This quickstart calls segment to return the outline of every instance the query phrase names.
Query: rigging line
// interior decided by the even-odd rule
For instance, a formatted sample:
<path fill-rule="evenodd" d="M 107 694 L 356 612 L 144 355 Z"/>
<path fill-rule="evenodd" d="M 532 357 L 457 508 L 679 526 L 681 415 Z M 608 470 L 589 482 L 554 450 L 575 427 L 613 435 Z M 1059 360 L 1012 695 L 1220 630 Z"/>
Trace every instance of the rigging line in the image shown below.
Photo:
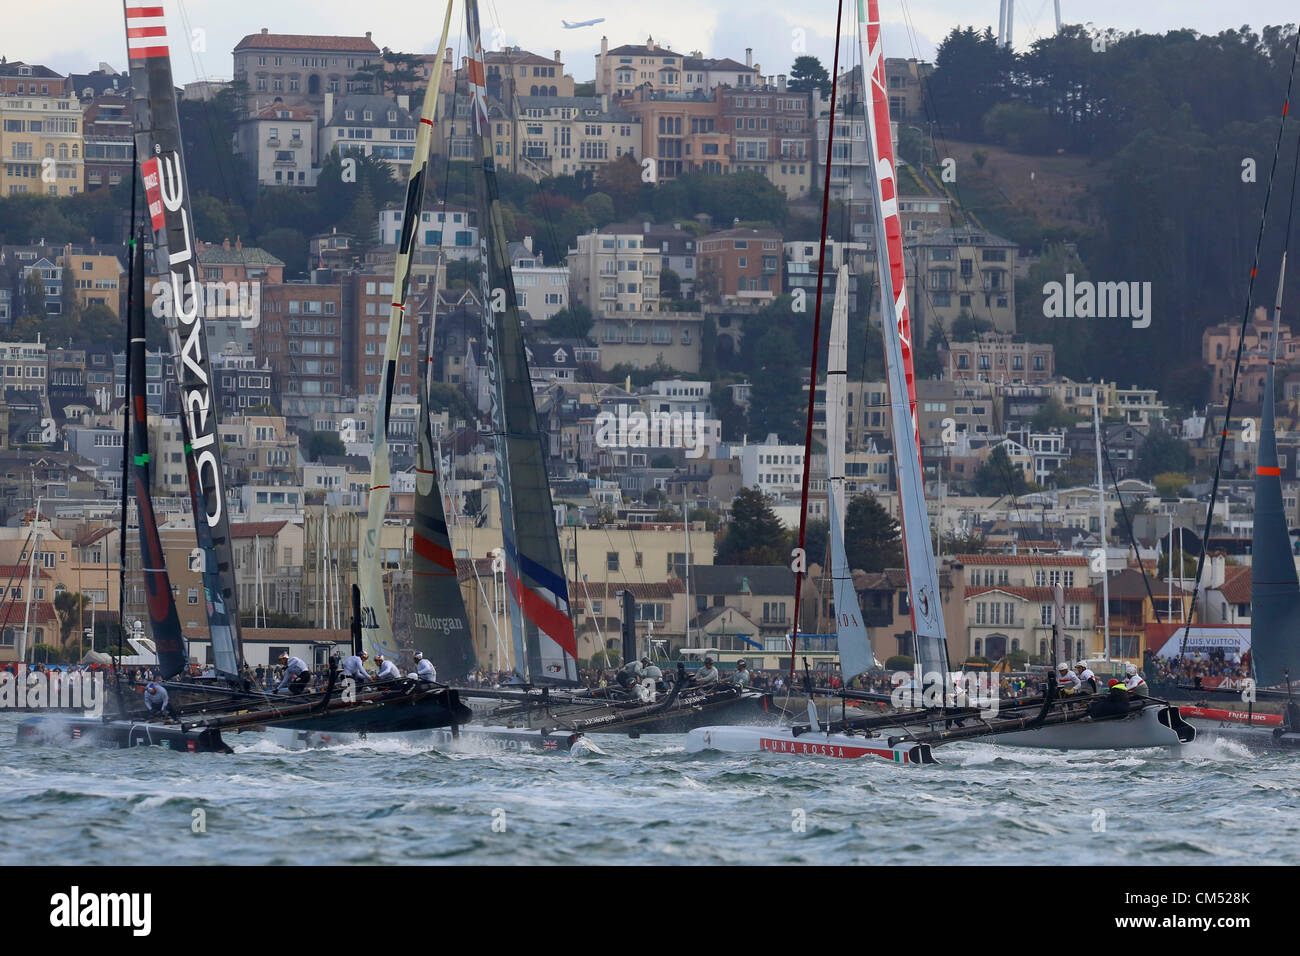
<path fill-rule="evenodd" d="M 1118 484 L 1117 474 L 1109 454 L 1104 428 L 1100 437 L 1102 454 L 1111 477 L 1131 545 L 1138 562 L 1139 568 L 1148 597 L 1151 602 L 1153 613 L 1157 618 L 1157 623 L 1163 623 L 1158 612 L 1150 580 L 1147 574 L 1134 528 Z M 1170 610 L 1166 605 L 1166 615 Z"/>
<path fill-rule="evenodd" d="M 1232 378 L 1224 410 L 1224 416 L 1202 543 L 1198 559 L 1192 597 L 1178 657 L 1181 661 L 1196 612 L 1201 589 L 1200 585 L 1213 522 L 1215 505 L 1217 500 L 1236 389 L 1242 363 L 1246 336 L 1253 309 L 1253 297 L 1270 202 L 1294 84 L 1297 64 L 1300 59 L 1300 30 L 1297 30 L 1293 43 L 1291 63 L 1286 90 L 1278 122 L 1278 127 L 1256 239 L 1254 255 L 1248 281 Z M 1294 207 L 1295 170 L 1293 170 L 1291 207 Z M 1210 411 L 1207 406 L 1207 434 L 1209 433 Z M 1283 241 L 1289 244 L 1289 235 Z M 1300 167 L 1300 156 L 1296 163 Z M 1291 220 L 1288 212 L 1288 226 Z"/>
<path fill-rule="evenodd" d="M 817 373 L 819 358 L 822 301 L 833 160 L 833 148 L 843 6 L 842 0 L 837 0 L 837 14 L 831 96 L 828 112 L 828 125 L 820 236 L 820 243 L 814 316 L 808 407 L 804 446 L 799 523 L 798 548 L 806 569 L 806 530 Z M 796 570 L 794 602 L 791 636 L 791 654 L 790 677 L 793 683 L 797 652 L 798 630 L 803 579 L 806 571 Z M 869 83 L 863 67 L 863 84 L 865 89 Z M 885 236 L 875 236 L 876 242 L 884 242 Z"/>

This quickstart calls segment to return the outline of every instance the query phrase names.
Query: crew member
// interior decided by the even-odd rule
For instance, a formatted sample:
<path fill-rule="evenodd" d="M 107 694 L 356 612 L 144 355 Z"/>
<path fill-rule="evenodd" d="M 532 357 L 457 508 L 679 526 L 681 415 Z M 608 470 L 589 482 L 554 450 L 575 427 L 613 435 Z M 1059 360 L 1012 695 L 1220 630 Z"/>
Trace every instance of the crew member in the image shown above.
<path fill-rule="evenodd" d="M 143 695 L 146 707 L 150 715 L 163 715 L 169 713 L 169 697 L 167 691 L 162 685 L 151 681 L 147 686 Z"/>
<path fill-rule="evenodd" d="M 642 666 L 642 662 L 634 659 L 630 661 L 616 674 L 617 680 L 621 687 L 629 689 L 635 686 L 640 681 Z"/>
<path fill-rule="evenodd" d="M 1125 665 L 1125 678 L 1123 682 L 1131 696 L 1148 696 L 1148 685 L 1134 664 L 1130 662 Z"/>
<path fill-rule="evenodd" d="M 371 677 L 365 669 L 364 663 L 368 658 L 368 654 L 363 650 L 360 655 L 349 656 L 343 663 L 342 668 L 344 677 L 353 679 L 358 685 L 366 683 Z"/>
<path fill-rule="evenodd" d="M 1099 718 L 1109 716 L 1127 714 L 1129 709 L 1129 696 L 1124 682 L 1111 678 L 1108 683 L 1109 690 L 1107 696 L 1098 699 L 1089 704 L 1087 710 L 1088 718 Z"/>
<path fill-rule="evenodd" d="M 743 659 L 737 662 L 735 672 L 731 678 L 731 682 L 743 688 L 748 686 L 752 676 L 748 670 L 746 661 Z"/>
<path fill-rule="evenodd" d="M 1079 676 L 1070 670 L 1068 663 L 1063 663 L 1058 664 L 1057 675 L 1057 684 L 1063 694 L 1071 694 L 1075 693 L 1079 690 L 1081 683 Z"/>
<path fill-rule="evenodd" d="M 650 679 L 656 682 L 663 680 L 663 671 L 647 657 L 642 657 L 640 662 L 641 666 L 640 675 L 643 679 Z"/>
<path fill-rule="evenodd" d="M 400 672 L 394 663 L 383 655 L 380 654 L 376 656 L 376 660 L 379 665 L 379 670 L 376 676 L 376 680 L 394 680 L 402 678 Z"/>
<path fill-rule="evenodd" d="M 417 667 L 415 676 L 417 680 L 424 682 L 434 683 L 437 679 L 436 669 L 431 661 L 427 660 L 420 651 L 416 651 L 414 657 Z"/>
<path fill-rule="evenodd" d="M 695 685 L 711 685 L 717 683 L 720 678 L 720 674 L 714 664 L 714 660 L 710 657 L 705 657 L 703 666 L 695 671 L 693 677 Z"/>
<path fill-rule="evenodd" d="M 1087 665 L 1086 662 L 1081 660 L 1075 664 L 1075 672 L 1083 690 L 1091 694 L 1097 693 L 1098 689 L 1098 683 L 1094 673 Z"/>
<path fill-rule="evenodd" d="M 310 683 L 311 675 L 304 661 L 296 656 L 290 657 L 286 652 L 282 652 L 279 657 L 279 661 L 284 668 L 283 676 L 280 683 L 276 689 L 276 693 L 302 694 Z"/>

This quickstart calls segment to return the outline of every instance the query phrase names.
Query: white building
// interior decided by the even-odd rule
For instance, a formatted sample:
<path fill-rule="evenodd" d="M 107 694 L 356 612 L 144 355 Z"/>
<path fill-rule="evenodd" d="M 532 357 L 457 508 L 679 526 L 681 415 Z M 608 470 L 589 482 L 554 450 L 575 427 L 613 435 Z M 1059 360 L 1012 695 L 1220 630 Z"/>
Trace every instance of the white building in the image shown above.
<path fill-rule="evenodd" d="M 763 443 L 730 446 L 731 457 L 740 460 L 743 486 L 749 488 L 756 487 L 772 497 L 798 493 L 802 485 L 804 445 L 780 445 L 775 435 L 770 435 Z M 825 474 L 824 460 L 820 471 Z"/>
<path fill-rule="evenodd" d="M 569 250 L 568 257 L 573 283 L 574 299 L 588 306 L 597 317 L 618 313 L 640 314 L 659 311 L 660 251 L 646 243 L 640 226 L 631 224 L 609 224 L 601 229 L 577 237 L 577 248 Z"/>
<path fill-rule="evenodd" d="M 283 186 L 315 187 L 319 168 L 317 130 L 318 117 L 304 106 L 290 106 L 278 99 L 241 121 L 236 139 L 237 151 L 255 167 L 258 185 Z"/>
<path fill-rule="evenodd" d="M 427 205 L 421 214 L 421 221 L 416 238 L 416 245 L 435 253 L 440 252 L 450 259 L 476 260 L 480 257 L 479 232 L 474 212 L 466 208 L 438 203 Z M 404 218 L 404 207 L 393 203 L 379 212 L 378 232 L 380 245 L 396 245 L 399 240 Z"/>
<path fill-rule="evenodd" d="M 357 152 L 388 161 L 400 183 L 406 181 L 414 154 L 418 116 L 410 111 L 409 97 L 405 95 L 394 97 L 356 94 L 339 96 L 331 92 L 325 92 L 324 124 L 319 133 L 319 156 L 323 159 L 337 146 L 342 153 Z"/>
<path fill-rule="evenodd" d="M 546 322 L 557 313 L 569 307 L 569 289 L 570 273 L 567 267 L 545 266 L 542 255 L 534 250 L 532 236 L 525 236 L 521 243 L 510 243 L 509 250 L 511 266 L 519 307 L 527 311 L 532 323 Z"/>

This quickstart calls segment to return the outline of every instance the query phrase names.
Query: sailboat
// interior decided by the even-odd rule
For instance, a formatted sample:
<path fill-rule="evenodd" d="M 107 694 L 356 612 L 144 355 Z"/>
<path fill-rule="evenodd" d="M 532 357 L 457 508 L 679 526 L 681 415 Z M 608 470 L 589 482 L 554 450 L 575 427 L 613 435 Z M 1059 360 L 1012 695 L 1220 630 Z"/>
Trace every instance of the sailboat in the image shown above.
<path fill-rule="evenodd" d="M 910 764 L 934 762 L 932 746 L 976 737 L 1029 746 L 1083 748 L 1172 746 L 1195 737 L 1173 708 L 1156 701 L 1134 713 L 1112 719 L 1082 722 L 1083 714 L 1054 709 L 1052 688 L 1032 715 L 1024 705 L 995 721 L 974 707 L 947 707 L 949 679 L 946 634 L 924 490 L 911 344 L 912 336 L 904 277 L 901 228 L 880 31 L 878 0 L 859 0 L 857 7 L 864 76 L 871 76 L 871 97 L 865 105 L 867 164 L 874 172 L 872 207 L 886 369 L 908 593 L 911 607 L 914 661 L 907 702 L 920 709 L 822 723 L 810 699 L 808 723 L 774 730 L 738 727 L 704 727 L 688 733 L 686 751 L 773 752 L 852 759 L 875 757 Z M 850 667 L 861 666 L 863 655 L 854 656 L 853 637 L 849 637 Z M 873 699 L 871 695 L 840 690 L 841 699 Z M 887 736 L 875 736 L 886 729 L 898 731 Z M 828 178 L 832 153 L 827 143 Z M 816 361 L 810 388 L 816 385 Z M 969 726 L 950 726 L 960 720 Z"/>
<path fill-rule="evenodd" d="M 1232 710 L 1183 707 L 1184 715 L 1209 739 L 1230 739 L 1256 750 L 1300 750 L 1300 709 L 1294 700 L 1289 681 L 1300 675 L 1300 589 L 1282 495 L 1281 476 L 1276 444 L 1275 373 L 1286 262 L 1286 250 L 1282 255 L 1276 293 L 1258 445 L 1251 555 L 1251 660 L 1257 685 L 1256 698 L 1285 700 L 1282 716 L 1255 714 L 1252 700 Z"/>

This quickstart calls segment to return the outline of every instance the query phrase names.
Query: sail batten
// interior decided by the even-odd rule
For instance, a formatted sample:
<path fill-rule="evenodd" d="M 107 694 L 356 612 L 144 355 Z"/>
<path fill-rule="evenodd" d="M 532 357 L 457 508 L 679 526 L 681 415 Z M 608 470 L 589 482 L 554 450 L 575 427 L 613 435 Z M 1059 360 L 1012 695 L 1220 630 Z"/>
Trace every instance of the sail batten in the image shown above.
<path fill-rule="evenodd" d="M 935 557 L 931 548 L 929 520 L 925 500 L 911 356 L 911 333 L 906 306 L 906 293 L 885 75 L 878 0 L 858 0 L 859 36 L 864 76 L 870 77 L 870 93 L 864 105 L 867 128 L 865 143 L 869 168 L 874 171 L 872 208 L 876 238 L 877 278 L 880 291 L 886 372 L 905 558 L 914 638 L 914 663 L 921 682 L 946 681 L 948 670 L 946 638 Z"/>
<path fill-rule="evenodd" d="M 476 0 L 466 0 L 466 20 L 470 57 L 467 69 L 474 145 L 475 187 L 480 217 L 480 239 L 485 267 L 481 277 L 484 308 L 483 346 L 491 389 L 493 427 L 496 433 L 498 494 L 514 650 L 514 670 L 519 677 L 538 683 L 577 684 L 576 643 L 545 461 L 503 225 L 492 145 L 480 24 Z"/>
<path fill-rule="evenodd" d="M 232 682 L 240 679 L 241 652 L 232 550 L 212 371 L 207 349 L 196 241 L 162 2 L 141 6 L 125 0 L 124 9 L 133 105 L 133 134 L 138 155 L 150 157 L 140 164 L 156 254 L 155 273 L 165 280 L 166 324 L 179 383 L 185 461 L 193 506 L 196 540 L 202 556 L 201 572 L 214 666 L 219 674 Z"/>
<path fill-rule="evenodd" d="M 383 588 L 383 571 L 380 559 L 382 528 L 391 494 L 391 472 L 388 436 L 397 365 L 405 326 L 406 305 L 410 285 L 411 263 L 421 219 L 430 154 L 431 134 L 436 125 L 438 106 L 438 79 L 441 75 L 452 10 L 448 1 L 436 59 L 423 100 L 411 170 L 408 178 L 403 217 L 395 260 L 393 288 L 379 392 L 382 402 L 376 409 L 367 515 L 359 544 L 358 570 L 362 647 L 371 655 L 395 656 L 400 648 L 394 635 L 388 601 Z M 421 548 L 427 549 L 428 538 L 421 545 L 418 517 L 413 572 L 422 570 L 414 566 Z M 443 619 L 442 613 L 426 617 L 426 622 Z M 464 609 L 460 606 L 458 623 L 463 623 Z M 423 452 L 424 436 L 418 436 L 419 447 Z M 431 468 L 431 461 L 424 460 L 420 467 Z M 413 603 L 420 588 L 413 586 Z M 454 609 L 448 607 L 446 616 L 450 619 Z M 445 665 L 454 670 L 449 660 Z"/>

